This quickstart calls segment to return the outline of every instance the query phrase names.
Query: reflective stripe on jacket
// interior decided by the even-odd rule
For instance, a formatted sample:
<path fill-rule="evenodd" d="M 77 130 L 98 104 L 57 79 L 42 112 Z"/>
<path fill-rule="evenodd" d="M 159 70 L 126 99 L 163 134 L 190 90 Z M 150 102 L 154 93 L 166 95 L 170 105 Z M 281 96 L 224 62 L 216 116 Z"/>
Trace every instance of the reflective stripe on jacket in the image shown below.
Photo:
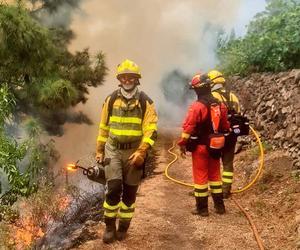
<path fill-rule="evenodd" d="M 113 141 L 120 143 L 127 143 L 141 141 L 149 144 L 152 146 L 157 136 L 157 122 L 158 118 L 155 109 L 154 104 L 148 96 L 146 99 L 146 108 L 145 113 L 143 118 L 141 106 L 139 99 L 139 92 L 131 99 L 127 101 L 120 93 L 114 102 L 112 107 L 113 107 L 111 114 L 108 120 L 108 112 L 110 96 L 107 97 L 103 105 L 101 116 L 97 141 L 105 143 L 109 137 Z"/>

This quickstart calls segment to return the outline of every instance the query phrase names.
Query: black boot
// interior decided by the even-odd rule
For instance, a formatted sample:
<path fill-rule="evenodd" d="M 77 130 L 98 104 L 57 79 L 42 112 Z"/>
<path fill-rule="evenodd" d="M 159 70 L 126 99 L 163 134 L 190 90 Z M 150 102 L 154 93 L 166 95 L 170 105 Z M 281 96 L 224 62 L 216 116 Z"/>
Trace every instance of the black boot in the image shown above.
<path fill-rule="evenodd" d="M 208 210 L 208 198 L 207 196 L 205 197 L 195 197 L 196 201 L 196 209 L 192 211 L 192 214 L 197 215 L 199 215 L 203 217 L 207 217 L 209 215 Z"/>
<path fill-rule="evenodd" d="M 119 223 L 119 225 L 116 236 L 117 238 L 117 240 L 121 241 L 125 239 L 127 234 L 128 229 L 130 225 L 131 220 L 120 220 Z"/>
<path fill-rule="evenodd" d="M 105 231 L 103 235 L 103 242 L 107 244 L 114 242 L 116 239 L 116 218 L 111 218 L 105 217 L 105 221 L 106 227 Z"/>
<path fill-rule="evenodd" d="M 219 193 L 215 194 L 212 194 L 212 197 L 214 202 L 214 206 L 217 214 L 224 214 L 226 212 L 223 199 L 223 193 Z"/>
<path fill-rule="evenodd" d="M 223 190 L 223 197 L 224 199 L 228 199 L 231 195 L 231 185 L 229 184 L 223 184 L 222 188 Z"/>

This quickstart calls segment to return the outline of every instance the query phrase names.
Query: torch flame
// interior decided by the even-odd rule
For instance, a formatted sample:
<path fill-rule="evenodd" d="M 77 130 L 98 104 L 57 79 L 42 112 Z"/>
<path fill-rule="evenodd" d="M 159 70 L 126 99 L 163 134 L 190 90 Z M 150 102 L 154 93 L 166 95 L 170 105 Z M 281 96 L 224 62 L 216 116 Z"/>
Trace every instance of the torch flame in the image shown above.
<path fill-rule="evenodd" d="M 67 166 L 67 170 L 70 171 L 76 171 L 77 167 L 75 164 L 68 164 Z"/>

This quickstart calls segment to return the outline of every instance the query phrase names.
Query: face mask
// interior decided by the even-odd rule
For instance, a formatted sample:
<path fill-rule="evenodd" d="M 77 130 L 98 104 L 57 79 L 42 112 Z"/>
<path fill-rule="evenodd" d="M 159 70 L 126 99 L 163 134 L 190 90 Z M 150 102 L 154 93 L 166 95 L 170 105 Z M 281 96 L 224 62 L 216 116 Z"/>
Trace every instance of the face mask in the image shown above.
<path fill-rule="evenodd" d="M 136 86 L 135 83 L 131 83 L 133 84 L 123 84 L 121 85 L 123 89 L 127 92 L 128 92 L 132 91 L 135 87 Z"/>
<path fill-rule="evenodd" d="M 129 91 L 127 91 L 123 88 L 119 89 L 121 90 L 121 93 L 123 96 L 124 97 L 127 99 L 131 99 L 136 93 L 138 90 L 139 89 L 135 86 L 133 90 Z"/>

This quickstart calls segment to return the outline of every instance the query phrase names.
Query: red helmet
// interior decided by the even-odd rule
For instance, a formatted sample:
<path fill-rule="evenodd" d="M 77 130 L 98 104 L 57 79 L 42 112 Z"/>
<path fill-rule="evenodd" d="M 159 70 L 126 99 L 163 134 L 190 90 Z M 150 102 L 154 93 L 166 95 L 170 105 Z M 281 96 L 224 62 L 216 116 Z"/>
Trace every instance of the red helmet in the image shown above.
<path fill-rule="evenodd" d="M 189 84 L 191 89 L 199 88 L 203 87 L 208 84 L 209 84 L 209 79 L 206 74 L 200 75 L 202 74 L 198 73 L 196 75 L 195 74 Z"/>

